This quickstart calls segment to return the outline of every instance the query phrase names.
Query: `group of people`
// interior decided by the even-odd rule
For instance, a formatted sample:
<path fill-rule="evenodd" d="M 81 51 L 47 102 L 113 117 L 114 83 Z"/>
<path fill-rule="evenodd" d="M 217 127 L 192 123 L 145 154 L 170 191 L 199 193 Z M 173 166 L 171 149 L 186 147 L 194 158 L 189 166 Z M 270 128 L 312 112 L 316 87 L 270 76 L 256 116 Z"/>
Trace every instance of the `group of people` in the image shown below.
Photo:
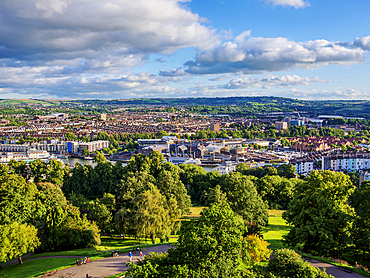
<path fill-rule="evenodd" d="M 83 258 L 85 259 L 78 260 L 77 258 L 76 264 L 79 265 L 89 263 L 90 261 L 88 257 Z"/>
<path fill-rule="evenodd" d="M 132 259 L 133 255 L 131 251 L 129 253 L 129 261 L 132 262 Z M 141 250 L 140 252 L 140 256 L 139 260 L 143 260 L 144 256 Z"/>

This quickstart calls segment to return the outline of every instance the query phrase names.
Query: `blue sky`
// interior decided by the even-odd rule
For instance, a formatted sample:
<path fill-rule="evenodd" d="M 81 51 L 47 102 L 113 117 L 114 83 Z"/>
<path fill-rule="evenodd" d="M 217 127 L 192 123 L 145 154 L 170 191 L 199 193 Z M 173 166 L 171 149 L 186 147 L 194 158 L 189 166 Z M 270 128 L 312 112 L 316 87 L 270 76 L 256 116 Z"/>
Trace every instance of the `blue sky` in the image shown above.
<path fill-rule="evenodd" d="M 334 99 L 370 99 L 369 81 L 370 77 L 369 55 L 370 47 L 370 1 L 318 0 L 200 0 L 187 1 L 165 0 L 5 0 L 0 2 L 0 98 L 81 99 L 108 99 L 146 97 L 186 97 L 275 96 L 317 100 Z"/>

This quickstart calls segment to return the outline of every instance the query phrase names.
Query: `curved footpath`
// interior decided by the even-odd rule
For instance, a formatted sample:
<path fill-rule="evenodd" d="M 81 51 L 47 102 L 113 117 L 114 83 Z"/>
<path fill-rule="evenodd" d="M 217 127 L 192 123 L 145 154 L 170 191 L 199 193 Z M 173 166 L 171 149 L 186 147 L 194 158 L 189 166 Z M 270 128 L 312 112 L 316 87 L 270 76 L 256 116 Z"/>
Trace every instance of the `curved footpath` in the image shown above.
<path fill-rule="evenodd" d="M 127 270 L 126 264 L 129 260 L 128 253 L 124 253 L 117 257 L 111 257 L 100 259 L 84 265 L 74 266 L 58 271 L 47 277 L 60 278 L 85 278 L 87 274 L 93 278 L 98 278 L 110 276 L 124 272 Z M 353 272 L 349 273 L 336 266 L 330 264 L 307 258 L 304 258 L 313 266 L 321 269 L 325 268 L 327 273 L 332 275 L 336 278 L 361 278 L 366 277 Z M 160 246 L 149 247 L 142 251 L 146 256 L 150 252 L 165 252 L 171 247 L 168 245 L 158 245 Z M 42 258 L 58 258 L 62 257 L 81 258 L 81 256 L 51 256 L 49 257 L 39 257 Z M 133 261 L 139 260 L 139 252 L 133 252 Z M 34 260 L 40 258 L 33 258 L 27 260 Z"/>

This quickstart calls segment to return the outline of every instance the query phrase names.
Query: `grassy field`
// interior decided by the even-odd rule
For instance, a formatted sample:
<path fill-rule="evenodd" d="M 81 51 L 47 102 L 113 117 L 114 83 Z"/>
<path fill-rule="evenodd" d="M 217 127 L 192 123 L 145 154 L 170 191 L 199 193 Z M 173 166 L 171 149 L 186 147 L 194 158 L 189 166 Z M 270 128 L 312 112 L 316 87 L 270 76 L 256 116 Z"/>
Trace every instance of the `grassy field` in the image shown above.
<path fill-rule="evenodd" d="M 273 249 L 282 248 L 283 246 L 282 240 L 282 236 L 287 234 L 289 231 L 289 227 L 286 223 L 284 219 L 282 217 L 282 213 L 285 211 L 277 210 L 269 210 L 269 225 L 263 229 L 263 234 L 262 232 L 264 239 L 265 240 L 270 243 L 270 244 L 269 248 Z"/>
<path fill-rule="evenodd" d="M 0 270 L 0 277 L 7 278 L 21 278 L 34 277 L 38 277 L 50 271 L 58 269 L 63 269 L 72 266 L 77 260 L 73 258 L 48 258 L 46 259 L 41 259 L 28 261 L 24 261 L 23 265 L 14 264 L 7 266 Z"/>
<path fill-rule="evenodd" d="M 189 214 L 182 217 L 181 220 L 185 220 L 198 219 L 200 217 L 200 213 L 201 213 L 203 209 L 207 208 L 208 207 L 200 206 L 195 206 L 190 208 L 190 212 Z"/>

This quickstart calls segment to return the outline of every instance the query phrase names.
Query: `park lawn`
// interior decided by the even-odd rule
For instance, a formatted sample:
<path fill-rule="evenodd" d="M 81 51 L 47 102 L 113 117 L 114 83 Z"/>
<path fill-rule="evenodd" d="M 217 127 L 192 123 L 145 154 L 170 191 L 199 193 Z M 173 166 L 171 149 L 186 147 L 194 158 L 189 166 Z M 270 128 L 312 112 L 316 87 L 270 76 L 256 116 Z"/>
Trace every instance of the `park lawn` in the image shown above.
<path fill-rule="evenodd" d="M 40 259 L 28 261 L 24 261 L 23 264 L 24 265 L 14 264 L 3 267 L 0 271 L 0 277 L 9 278 L 21 278 L 34 277 L 38 277 L 48 272 L 59 269 L 63 269 L 71 266 L 75 264 L 76 260 L 75 258 L 43 258 L 45 259 Z"/>
<path fill-rule="evenodd" d="M 125 237 L 125 238 L 118 237 L 114 237 L 102 236 L 101 241 L 101 245 L 95 247 L 89 248 L 85 248 L 70 250 L 54 252 L 45 252 L 32 255 L 24 259 L 40 257 L 53 256 L 72 256 L 91 257 L 94 259 L 110 256 L 112 250 L 119 250 L 120 253 L 127 252 L 138 247 L 143 248 L 148 247 L 153 245 L 150 240 L 140 240 L 132 238 Z M 171 235 L 169 243 L 173 243 L 177 242 L 178 236 L 174 235 Z M 156 238 L 155 245 L 161 244 L 159 239 Z"/>
<path fill-rule="evenodd" d="M 288 234 L 290 228 L 282 217 L 283 210 L 269 210 L 269 225 L 263 229 L 262 233 L 263 235 L 264 240 L 265 240 L 270 243 L 269 248 L 274 249 L 282 248 L 284 247 L 282 241 L 282 236 Z"/>
<path fill-rule="evenodd" d="M 190 208 L 190 213 L 186 215 L 185 215 L 179 220 L 185 220 L 198 219 L 200 217 L 200 213 L 207 207 L 203 206 L 194 206 Z"/>

